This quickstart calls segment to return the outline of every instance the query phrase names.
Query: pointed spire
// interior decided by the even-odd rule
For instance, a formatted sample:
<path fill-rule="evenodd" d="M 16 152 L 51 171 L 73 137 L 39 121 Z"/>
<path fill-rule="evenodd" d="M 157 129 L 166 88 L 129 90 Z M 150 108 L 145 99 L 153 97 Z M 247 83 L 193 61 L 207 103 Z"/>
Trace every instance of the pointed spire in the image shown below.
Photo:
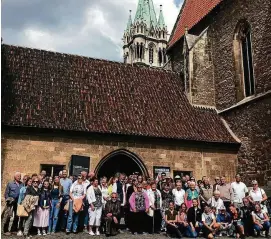
<path fill-rule="evenodd" d="M 162 9 L 162 5 L 160 5 L 160 12 L 158 22 L 158 27 L 161 29 L 165 28 L 165 23 Z"/>
<path fill-rule="evenodd" d="M 153 3 L 153 0 L 139 0 L 134 22 L 141 22 L 143 21 L 147 26 L 147 28 L 150 28 L 151 26 L 156 27 L 157 25 L 157 20 L 155 11 Z"/>
<path fill-rule="evenodd" d="M 132 21 L 131 12 L 133 11 L 129 10 L 130 14 L 129 15 L 127 26 L 126 28 L 126 32 L 129 32 L 132 25 Z"/>

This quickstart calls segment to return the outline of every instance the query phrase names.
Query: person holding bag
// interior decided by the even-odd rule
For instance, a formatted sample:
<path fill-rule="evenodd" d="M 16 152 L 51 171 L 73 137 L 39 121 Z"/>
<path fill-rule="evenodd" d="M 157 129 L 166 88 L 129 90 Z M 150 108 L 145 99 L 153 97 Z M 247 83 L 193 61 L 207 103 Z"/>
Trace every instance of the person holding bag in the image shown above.
<path fill-rule="evenodd" d="M 32 180 L 31 178 L 27 178 L 27 180 L 25 182 L 25 186 L 20 189 L 20 192 L 18 200 L 17 214 L 19 217 L 18 227 L 18 231 L 17 236 L 23 236 L 23 226 L 28 216 L 28 214 L 26 210 L 24 208 L 22 204 L 23 199 L 24 200 L 27 188 L 32 186 Z"/>
<path fill-rule="evenodd" d="M 84 187 L 83 182 L 83 180 L 81 174 L 77 177 L 77 181 L 74 183 L 72 185 L 70 189 L 70 196 L 69 209 L 69 213 L 67 225 L 66 230 L 66 234 L 69 234 L 71 231 L 72 228 L 73 233 L 77 233 L 78 224 L 79 218 L 79 213 L 82 209 L 83 203 L 83 201 L 86 195 L 86 187 Z"/>

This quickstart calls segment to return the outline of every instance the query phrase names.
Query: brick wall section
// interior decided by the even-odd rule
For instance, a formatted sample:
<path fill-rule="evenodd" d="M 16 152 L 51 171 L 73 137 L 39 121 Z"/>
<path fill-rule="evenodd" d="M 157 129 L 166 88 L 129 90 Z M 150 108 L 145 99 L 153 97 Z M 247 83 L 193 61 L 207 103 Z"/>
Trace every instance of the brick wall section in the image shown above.
<path fill-rule="evenodd" d="M 214 76 L 216 83 L 216 105 L 218 109 L 225 109 L 237 103 L 235 84 L 235 71 L 233 57 L 233 37 L 236 26 L 239 20 L 243 19 L 247 19 L 251 26 L 254 73 L 256 84 L 256 93 L 258 94 L 271 89 L 271 83 L 270 79 L 271 71 L 271 54 L 270 50 L 271 32 L 271 28 L 270 1 L 264 0 L 245 1 L 241 0 L 235 1 L 232 0 L 226 1 L 221 6 L 219 13 L 215 18 L 215 21 L 211 24 L 213 48 Z"/>
<path fill-rule="evenodd" d="M 229 124 L 234 133 L 238 136 L 242 143 L 238 155 L 238 171 L 241 173 L 246 175 L 246 182 L 250 181 L 253 179 L 257 179 L 261 185 L 266 185 L 267 181 L 271 179 L 271 116 L 271 98 L 270 96 L 263 99 L 252 102 L 243 106 L 221 114 Z"/>
<path fill-rule="evenodd" d="M 236 172 L 236 153 L 229 151 L 222 151 L 217 148 L 206 149 L 200 148 L 191 148 L 179 146 L 160 146 L 156 144 L 136 142 L 104 141 L 100 141 L 81 139 L 63 138 L 59 138 L 51 136 L 37 136 L 2 133 L 3 161 L 3 169 L 2 192 L 7 182 L 13 177 L 13 173 L 17 170 L 24 173 L 31 174 L 40 170 L 40 164 L 60 164 L 68 165 L 72 154 L 87 156 L 91 157 L 91 170 L 94 170 L 100 160 L 109 153 L 120 148 L 124 148 L 134 153 L 140 157 L 152 176 L 153 166 L 167 166 L 171 167 L 171 171 L 176 170 L 193 171 L 194 176 L 198 179 L 205 175 L 212 177 L 219 175 L 226 175 L 229 180 L 233 179 Z"/>
<path fill-rule="evenodd" d="M 211 41 L 208 35 L 208 31 L 206 31 L 195 44 L 189 53 L 192 55 L 192 65 L 189 66 L 189 75 L 191 84 L 192 102 L 194 104 L 211 106 L 215 106 L 215 95 L 214 86 L 213 71 L 214 71 L 212 59 L 212 54 Z"/>

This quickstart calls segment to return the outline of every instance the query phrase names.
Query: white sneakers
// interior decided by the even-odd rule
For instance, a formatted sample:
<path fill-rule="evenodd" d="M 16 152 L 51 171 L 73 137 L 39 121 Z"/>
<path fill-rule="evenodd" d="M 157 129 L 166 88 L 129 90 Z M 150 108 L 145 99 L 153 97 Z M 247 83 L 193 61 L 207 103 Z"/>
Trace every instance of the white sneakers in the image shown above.
<path fill-rule="evenodd" d="M 45 230 L 42 230 L 42 234 L 41 235 L 41 230 L 39 228 L 37 231 L 37 235 L 40 236 L 42 235 L 45 236 L 47 235 Z"/>
<path fill-rule="evenodd" d="M 94 236 L 96 234 L 92 231 L 89 231 L 89 235 Z"/>
<path fill-rule="evenodd" d="M 98 235 L 96 236 L 100 236 L 100 233 L 97 229 L 96 234 L 92 231 L 89 231 L 89 235 L 93 236 Z"/>
<path fill-rule="evenodd" d="M 23 232 L 22 231 L 18 231 L 17 236 L 23 236 Z"/>

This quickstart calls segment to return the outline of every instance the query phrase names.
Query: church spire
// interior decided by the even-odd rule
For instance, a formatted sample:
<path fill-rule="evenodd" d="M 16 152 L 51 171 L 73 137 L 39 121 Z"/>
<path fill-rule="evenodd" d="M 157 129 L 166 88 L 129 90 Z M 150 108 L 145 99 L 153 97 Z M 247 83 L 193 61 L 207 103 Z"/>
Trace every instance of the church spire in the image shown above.
<path fill-rule="evenodd" d="M 153 3 L 153 0 L 139 0 L 134 22 L 142 22 L 142 21 L 146 24 L 147 28 L 150 28 L 151 26 L 156 27 L 157 25 L 157 20 L 155 11 Z"/>
<path fill-rule="evenodd" d="M 128 20 L 127 27 L 126 28 L 126 32 L 129 32 L 132 25 L 132 19 L 131 14 L 131 10 L 129 10 L 130 14 Z"/>
<path fill-rule="evenodd" d="M 161 30 L 162 29 L 166 27 L 165 23 L 162 9 L 162 5 L 160 5 L 160 12 L 158 22 L 158 26 Z"/>

